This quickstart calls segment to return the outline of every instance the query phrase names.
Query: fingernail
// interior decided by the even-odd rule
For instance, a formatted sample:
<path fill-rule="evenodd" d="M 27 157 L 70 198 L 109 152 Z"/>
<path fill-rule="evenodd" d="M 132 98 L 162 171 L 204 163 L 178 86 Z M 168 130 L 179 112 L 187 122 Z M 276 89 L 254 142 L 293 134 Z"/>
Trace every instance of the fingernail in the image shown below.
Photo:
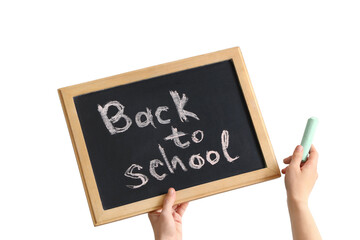
<path fill-rule="evenodd" d="M 170 194 L 174 194 L 174 192 L 175 192 L 173 188 L 169 188 L 168 193 Z"/>
<path fill-rule="evenodd" d="M 296 151 L 301 152 L 303 150 L 303 146 L 302 145 L 298 145 L 296 148 Z"/>

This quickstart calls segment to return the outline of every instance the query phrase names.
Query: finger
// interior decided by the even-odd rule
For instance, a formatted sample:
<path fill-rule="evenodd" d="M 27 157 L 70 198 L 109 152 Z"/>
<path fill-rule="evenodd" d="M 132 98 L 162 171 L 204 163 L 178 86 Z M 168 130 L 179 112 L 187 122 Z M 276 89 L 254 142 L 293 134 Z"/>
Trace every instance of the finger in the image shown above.
<path fill-rule="evenodd" d="M 287 169 L 288 167 L 285 168 L 280 171 L 284 174 L 286 174 Z"/>
<path fill-rule="evenodd" d="M 319 155 L 314 145 L 312 144 L 309 152 L 309 156 L 308 160 L 313 161 L 311 162 L 316 162 L 317 165 L 318 159 L 318 155 Z"/>
<path fill-rule="evenodd" d="M 299 145 L 297 145 L 297 147 L 295 149 L 293 154 L 292 159 L 289 166 L 293 168 L 297 168 L 300 169 L 300 164 L 302 159 L 303 151 L 303 146 Z"/>
<path fill-rule="evenodd" d="M 292 155 L 288 157 L 283 160 L 283 161 L 285 164 L 289 164 L 291 162 L 292 156 Z"/>
<path fill-rule="evenodd" d="M 163 206 L 163 212 L 172 214 L 172 207 L 174 204 L 176 197 L 175 189 L 173 188 L 169 188 L 168 192 L 165 197 L 164 199 Z"/>
<path fill-rule="evenodd" d="M 161 213 L 162 209 L 158 209 L 153 211 L 152 211 L 147 214 L 157 214 Z"/>
<path fill-rule="evenodd" d="M 310 151 L 309 152 L 309 156 L 307 160 L 304 165 L 304 167 L 312 167 L 316 168 L 318 163 L 318 153 L 315 147 L 313 146 L 315 145 L 311 145 Z"/>
<path fill-rule="evenodd" d="M 178 214 L 182 217 L 185 212 L 187 207 L 188 207 L 189 202 L 185 202 L 181 204 L 180 204 L 176 211 L 177 211 Z"/>
<path fill-rule="evenodd" d="M 174 221 L 177 223 L 182 224 L 182 217 L 178 214 L 175 212 L 173 212 L 172 216 Z"/>
<path fill-rule="evenodd" d="M 161 215 L 161 210 L 156 210 L 148 213 L 148 218 L 149 218 L 151 222 L 159 216 Z"/>

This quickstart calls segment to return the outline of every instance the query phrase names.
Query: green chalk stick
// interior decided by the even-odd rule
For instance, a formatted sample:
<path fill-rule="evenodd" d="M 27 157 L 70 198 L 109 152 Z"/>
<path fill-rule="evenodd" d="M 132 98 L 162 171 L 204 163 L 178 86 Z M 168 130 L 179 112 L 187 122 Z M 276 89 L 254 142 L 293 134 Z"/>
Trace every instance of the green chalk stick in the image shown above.
<path fill-rule="evenodd" d="M 301 143 L 301 144 L 303 147 L 303 155 L 302 160 L 304 163 L 307 159 L 308 154 L 310 150 L 311 146 L 314 136 L 318 124 L 318 120 L 316 117 L 312 117 L 308 119 L 306 127 L 304 133 Z"/>

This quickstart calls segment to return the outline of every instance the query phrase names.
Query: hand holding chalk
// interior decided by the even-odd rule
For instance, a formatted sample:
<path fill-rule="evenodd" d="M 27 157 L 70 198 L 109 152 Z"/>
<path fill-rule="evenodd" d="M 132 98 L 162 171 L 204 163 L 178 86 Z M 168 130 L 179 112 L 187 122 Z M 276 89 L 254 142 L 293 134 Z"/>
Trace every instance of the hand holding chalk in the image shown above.
<path fill-rule="evenodd" d="M 318 154 L 313 144 L 310 150 L 309 156 L 306 162 L 301 163 L 304 149 L 301 145 L 298 145 L 292 155 L 284 159 L 284 163 L 290 165 L 281 171 L 285 174 L 285 184 L 287 192 L 287 199 L 291 225 L 292 227 L 293 239 L 321 239 L 320 233 L 313 218 L 308 206 L 308 199 L 318 177 L 317 168 L 318 158 Z"/>
<path fill-rule="evenodd" d="M 286 168 L 282 169 L 282 173 L 285 174 L 285 185 L 287 192 L 289 213 L 290 215 L 293 235 L 293 239 L 321 239 L 321 236 L 317 228 L 314 220 L 308 207 L 308 198 L 318 177 L 317 169 L 318 157 L 318 153 L 312 143 L 315 131 L 318 124 L 318 118 L 313 117 L 308 120 L 302 140 L 301 145 L 298 145 L 292 155 L 283 160 L 284 164 L 289 164 Z"/>
<path fill-rule="evenodd" d="M 310 150 L 311 146 L 314 136 L 318 124 L 318 120 L 316 117 L 312 117 L 308 119 L 306 127 L 304 133 L 301 143 L 301 144 L 303 147 L 303 153 L 302 160 L 304 163 L 307 159 L 308 154 Z"/>

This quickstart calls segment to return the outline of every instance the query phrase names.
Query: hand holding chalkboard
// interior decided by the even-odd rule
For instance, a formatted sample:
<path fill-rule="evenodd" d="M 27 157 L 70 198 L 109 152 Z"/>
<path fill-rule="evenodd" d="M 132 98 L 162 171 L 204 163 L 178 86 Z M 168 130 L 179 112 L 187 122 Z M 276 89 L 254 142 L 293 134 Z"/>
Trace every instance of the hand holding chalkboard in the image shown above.
<path fill-rule="evenodd" d="M 157 210 L 149 213 L 148 216 L 154 231 L 155 239 L 182 239 L 182 218 L 188 205 L 188 202 L 176 205 L 174 205 L 176 198 L 176 193 L 173 188 L 169 188 L 168 192 L 164 199 L 163 206 L 161 210 Z"/>
<path fill-rule="evenodd" d="M 273 151 L 239 49 L 233 48 L 131 72 L 91 82 L 60 89 L 59 93 L 66 117 L 95 225 L 98 225 L 157 209 L 161 206 L 164 195 L 169 187 L 174 187 L 177 191 L 177 203 L 183 202 L 278 177 L 279 171 Z"/>

